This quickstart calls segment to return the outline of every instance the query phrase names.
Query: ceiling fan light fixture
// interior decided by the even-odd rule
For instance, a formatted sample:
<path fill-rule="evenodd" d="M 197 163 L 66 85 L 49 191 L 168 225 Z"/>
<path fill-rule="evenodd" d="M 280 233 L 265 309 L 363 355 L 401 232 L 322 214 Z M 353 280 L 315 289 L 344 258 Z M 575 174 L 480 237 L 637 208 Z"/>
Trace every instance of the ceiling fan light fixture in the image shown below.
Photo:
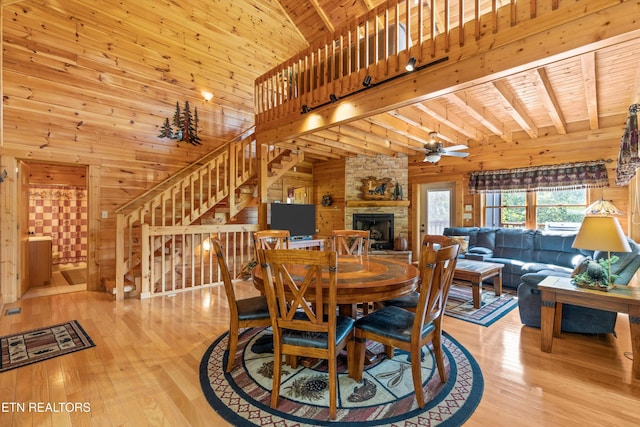
<path fill-rule="evenodd" d="M 441 159 L 441 155 L 438 153 L 430 153 L 426 155 L 423 161 L 424 162 L 436 163 L 437 162 Z"/>

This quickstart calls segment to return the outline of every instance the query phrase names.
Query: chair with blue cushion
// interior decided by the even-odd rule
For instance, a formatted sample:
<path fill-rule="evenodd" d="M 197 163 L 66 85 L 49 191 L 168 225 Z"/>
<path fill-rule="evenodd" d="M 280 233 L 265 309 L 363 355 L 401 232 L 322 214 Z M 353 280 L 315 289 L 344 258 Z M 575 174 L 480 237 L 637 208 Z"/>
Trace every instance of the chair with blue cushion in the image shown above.
<path fill-rule="evenodd" d="M 237 300 L 235 294 L 233 285 L 226 261 L 224 257 L 221 243 L 216 239 L 211 239 L 211 244 L 216 257 L 221 277 L 224 285 L 230 313 L 230 323 L 228 339 L 228 361 L 226 371 L 231 373 L 238 342 L 239 328 L 262 327 L 271 326 L 271 319 L 269 314 L 267 301 L 265 296 L 260 296 Z"/>
<path fill-rule="evenodd" d="M 264 286 L 273 326 L 274 356 L 273 379 L 271 407 L 277 408 L 279 400 L 283 355 L 295 358 L 299 356 L 326 359 L 328 364 L 329 406 L 330 418 L 335 420 L 337 411 L 337 356 L 346 346 L 348 358 L 349 372 L 353 376 L 353 328 L 354 320 L 349 317 L 337 315 L 337 255 L 335 251 L 319 251 L 279 250 L 258 250 L 258 257 L 263 273 Z"/>
<path fill-rule="evenodd" d="M 409 352 L 416 400 L 421 409 L 425 406 L 422 379 L 422 347 L 431 342 L 433 346 L 433 351 L 440 379 L 443 383 L 448 380 L 444 367 L 442 344 L 442 321 L 459 251 L 458 244 L 437 249 L 431 244 L 422 250 L 426 252 L 422 257 L 425 262 L 420 266 L 422 283 L 415 312 L 396 306 L 386 306 L 358 319 L 355 324 L 355 356 L 354 379 L 361 382 L 363 373 L 366 344 L 366 340 L 372 340 L 384 344 L 387 357 L 393 358 L 395 347 Z"/>
<path fill-rule="evenodd" d="M 445 247 L 459 244 L 455 239 L 441 235 L 424 235 L 418 263 L 418 268 L 421 269 L 425 262 L 424 256 L 428 253 L 427 248 L 432 245 L 436 250 L 440 247 Z M 392 306 L 400 307 L 414 312 L 419 299 L 419 288 L 417 291 L 407 295 L 393 299 L 376 303 L 377 307 Z"/>

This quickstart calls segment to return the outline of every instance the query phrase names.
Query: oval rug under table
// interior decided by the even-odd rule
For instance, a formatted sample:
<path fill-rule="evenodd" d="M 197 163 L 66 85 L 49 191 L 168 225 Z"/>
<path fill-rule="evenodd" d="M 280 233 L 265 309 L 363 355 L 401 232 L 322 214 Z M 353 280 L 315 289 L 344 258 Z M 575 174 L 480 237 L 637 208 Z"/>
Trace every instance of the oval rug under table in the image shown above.
<path fill-rule="evenodd" d="M 273 359 L 268 343 L 271 329 L 253 328 L 244 331 L 240 337 L 233 371 L 229 375 L 225 371 L 226 362 L 227 332 L 214 341 L 204 354 L 200 367 L 200 379 L 203 392 L 213 409 L 233 426 L 317 426 L 338 423 L 345 426 L 365 423 L 369 426 L 388 425 L 458 426 L 468 419 L 480 402 L 484 386 L 482 374 L 478 364 L 468 351 L 444 332 L 443 345 L 448 381 L 441 384 L 430 347 L 424 347 L 425 354 L 422 373 L 426 404 L 421 410 L 415 400 L 408 353 L 396 349 L 394 358 L 390 360 L 383 357 L 365 368 L 361 384 L 355 381 L 346 374 L 346 357 L 338 359 L 339 381 L 337 418 L 330 422 L 327 402 L 328 390 L 326 365 L 322 360 L 303 359 L 296 370 L 283 364 L 280 401 L 277 410 L 270 407 Z M 375 342 L 368 348 L 376 353 L 383 353 L 383 347 Z"/>

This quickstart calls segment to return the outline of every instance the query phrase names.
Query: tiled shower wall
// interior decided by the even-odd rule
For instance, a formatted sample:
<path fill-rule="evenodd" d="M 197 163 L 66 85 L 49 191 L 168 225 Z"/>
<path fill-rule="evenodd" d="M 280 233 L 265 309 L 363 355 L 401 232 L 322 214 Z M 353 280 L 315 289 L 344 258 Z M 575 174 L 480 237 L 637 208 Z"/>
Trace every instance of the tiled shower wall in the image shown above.
<path fill-rule="evenodd" d="M 29 229 L 30 235 L 41 236 L 50 236 L 52 240 L 53 264 L 87 261 L 87 189 L 82 187 L 51 185 L 39 185 L 30 187 L 29 194 Z"/>

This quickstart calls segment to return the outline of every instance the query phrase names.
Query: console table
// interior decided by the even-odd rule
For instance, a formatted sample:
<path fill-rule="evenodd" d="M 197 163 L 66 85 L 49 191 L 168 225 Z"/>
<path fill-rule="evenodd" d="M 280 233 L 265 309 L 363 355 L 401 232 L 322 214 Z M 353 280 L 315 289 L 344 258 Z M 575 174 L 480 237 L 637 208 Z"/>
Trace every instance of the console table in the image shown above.
<path fill-rule="evenodd" d="M 553 338 L 561 336 L 562 307 L 563 303 L 629 314 L 629 321 L 633 356 L 632 375 L 634 379 L 640 379 L 640 287 L 632 281 L 629 286 L 618 286 L 607 292 L 580 288 L 571 283 L 571 279 L 566 277 L 557 277 L 549 276 L 537 285 L 541 293 L 542 304 L 541 309 L 541 350 L 548 353 L 552 351 Z"/>

